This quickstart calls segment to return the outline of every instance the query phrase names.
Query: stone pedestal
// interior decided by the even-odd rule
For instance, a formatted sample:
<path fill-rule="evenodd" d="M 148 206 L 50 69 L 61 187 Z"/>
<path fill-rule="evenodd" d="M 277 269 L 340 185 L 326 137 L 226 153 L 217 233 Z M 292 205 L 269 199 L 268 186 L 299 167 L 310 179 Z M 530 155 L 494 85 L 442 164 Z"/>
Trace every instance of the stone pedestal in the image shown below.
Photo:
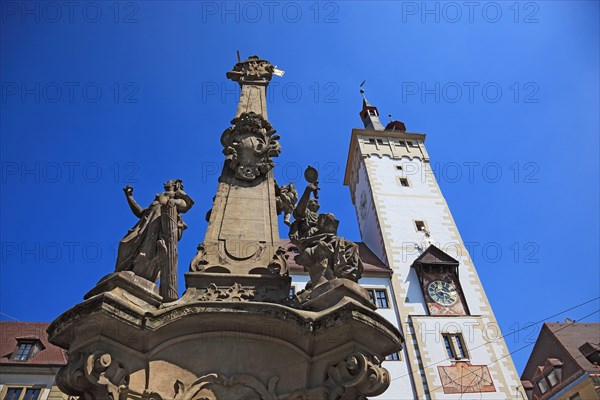
<path fill-rule="evenodd" d="M 116 274 L 91 292 L 85 301 L 62 315 L 48 329 L 51 342 L 68 350 L 69 363 L 58 374 L 57 383 L 64 392 L 91 400 L 128 399 L 279 399 L 359 399 L 380 394 L 388 387 L 390 377 L 380 363 L 385 356 L 401 349 L 401 335 L 389 322 L 369 308 L 348 296 L 331 296 L 333 292 L 344 291 L 348 288 L 341 284 L 324 293 L 329 304 L 318 311 L 302 310 L 279 304 L 249 301 L 230 292 L 230 296 L 218 297 L 207 300 L 205 294 L 189 289 L 183 297 L 175 302 L 159 305 L 150 305 L 148 291 L 133 287 L 128 279 Z M 318 304 L 318 295 L 311 302 Z M 188 277 L 188 281 L 194 282 L 194 277 Z"/>

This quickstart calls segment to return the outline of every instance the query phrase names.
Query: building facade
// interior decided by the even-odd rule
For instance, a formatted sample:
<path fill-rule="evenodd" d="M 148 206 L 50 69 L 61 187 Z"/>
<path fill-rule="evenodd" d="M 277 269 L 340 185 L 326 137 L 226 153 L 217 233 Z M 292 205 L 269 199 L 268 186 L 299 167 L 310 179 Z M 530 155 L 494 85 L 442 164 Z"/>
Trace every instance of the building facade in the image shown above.
<path fill-rule="evenodd" d="M 364 98 L 360 116 L 365 128 L 352 130 L 344 183 L 349 187 L 352 201 L 355 205 L 362 243 L 392 274 L 377 277 L 368 275 L 360 282 L 367 287 L 383 289 L 389 295 L 387 308 L 380 307 L 380 313 L 396 324 L 405 337 L 405 347 L 396 360 L 387 360 L 384 364 L 392 375 L 392 385 L 380 399 L 525 399 L 525 393 L 475 268 L 432 171 L 425 145 L 426 134 L 407 132 L 403 122 L 392 121 L 384 127 L 379 118 L 379 110 Z"/>
<path fill-rule="evenodd" d="M 521 377 L 529 399 L 536 400 L 558 399 L 563 400 L 587 400 L 600 399 L 600 323 L 579 323 L 568 322 L 564 323 L 544 323 L 529 359 Z"/>
<path fill-rule="evenodd" d="M 69 397 L 61 392 L 55 384 L 55 377 L 58 369 L 66 364 L 67 359 L 64 351 L 48 342 L 46 330 L 50 323 L 22 322 L 0 322 L 0 399 L 7 400 L 65 400 Z"/>

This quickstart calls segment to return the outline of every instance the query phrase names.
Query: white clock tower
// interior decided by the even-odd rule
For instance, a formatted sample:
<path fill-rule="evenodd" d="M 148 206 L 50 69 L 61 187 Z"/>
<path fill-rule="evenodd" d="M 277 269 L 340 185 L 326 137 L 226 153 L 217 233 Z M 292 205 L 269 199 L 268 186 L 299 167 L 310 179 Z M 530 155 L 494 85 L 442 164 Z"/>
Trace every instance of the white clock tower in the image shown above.
<path fill-rule="evenodd" d="M 407 132 L 403 122 L 391 121 L 385 128 L 380 122 L 378 110 L 364 99 L 360 114 L 365 129 L 353 129 L 347 163 L 344 183 L 349 186 L 353 203 L 356 208 L 362 241 L 393 271 L 390 290 L 406 342 L 404 351 L 397 361 L 387 361 L 386 366 L 392 374 L 392 386 L 381 398 L 392 399 L 526 399 L 521 383 L 479 278 L 429 164 L 429 156 L 425 147 L 425 134 Z"/>

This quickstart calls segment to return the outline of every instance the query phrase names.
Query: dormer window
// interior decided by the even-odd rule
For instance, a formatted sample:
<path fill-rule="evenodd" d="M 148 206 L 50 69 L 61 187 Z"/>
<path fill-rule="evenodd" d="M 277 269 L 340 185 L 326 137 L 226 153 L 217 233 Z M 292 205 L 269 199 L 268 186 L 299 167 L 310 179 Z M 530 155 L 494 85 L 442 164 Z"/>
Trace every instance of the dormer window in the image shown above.
<path fill-rule="evenodd" d="M 16 361 L 26 361 L 30 359 L 36 355 L 39 351 L 43 349 L 43 348 L 39 340 L 18 340 L 17 348 L 13 355 L 12 359 Z"/>
<path fill-rule="evenodd" d="M 550 387 L 552 387 L 556 386 L 559 382 L 559 378 L 557 374 L 556 370 L 553 369 L 546 376 L 547 380 L 550 385 Z"/>
<path fill-rule="evenodd" d="M 377 116 L 377 114 L 376 110 L 372 109 L 368 109 L 368 111 L 369 115 L 376 116 Z"/>
<path fill-rule="evenodd" d="M 537 372 L 534 374 L 533 381 L 542 395 L 561 383 L 562 379 L 562 368 L 563 364 L 561 360 L 556 358 L 548 358 L 545 363 L 537 368 Z"/>
<path fill-rule="evenodd" d="M 539 389 L 542 394 L 546 393 L 549 389 L 549 387 L 545 380 L 545 379 L 542 378 L 537 384 Z"/>

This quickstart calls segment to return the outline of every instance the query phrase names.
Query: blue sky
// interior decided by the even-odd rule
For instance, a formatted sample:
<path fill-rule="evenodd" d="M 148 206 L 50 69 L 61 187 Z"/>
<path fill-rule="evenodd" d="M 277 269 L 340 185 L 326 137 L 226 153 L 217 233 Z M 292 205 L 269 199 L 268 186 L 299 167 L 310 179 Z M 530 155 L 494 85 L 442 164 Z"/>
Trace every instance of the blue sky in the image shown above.
<path fill-rule="evenodd" d="M 243 58 L 256 53 L 287 72 L 284 78 L 274 78 L 269 91 L 269 119 L 281 136 L 282 150 L 276 172 L 277 180 L 302 182 L 300 172 L 308 164 L 321 167 L 321 208 L 336 213 L 342 235 L 359 241 L 355 212 L 347 188 L 342 184 L 351 128 L 361 127 L 359 83 L 366 78 L 367 95 L 383 116 L 390 113 L 407 124 L 408 131 L 426 133 L 431 162 L 464 240 L 471 245 L 473 259 L 504 334 L 599 296 L 599 49 L 598 2 L 475 2 L 471 9 L 460 2 L 213 2 L 79 2 L 73 9 L 60 2 L 16 2 L 1 3 L 1 161 L 2 165 L 0 302 L 1 318 L 48 322 L 79 301 L 98 279 L 114 269 L 117 243 L 135 222 L 120 188 L 133 184 L 137 200 L 145 206 L 170 178 L 181 178 L 197 205 L 184 217 L 189 227 L 180 243 L 180 276 L 185 271 L 206 228 L 204 217 L 215 191 L 222 158 L 219 136 L 236 112 L 236 85 L 224 77 L 241 51 Z M 524 329 L 506 340 L 513 351 L 536 339 L 538 326 Z M 580 318 L 599 309 L 597 301 L 550 319 Z M 530 352 L 529 347 L 512 355 L 520 372 Z M 586 319 L 598 322 L 598 313 Z"/>

